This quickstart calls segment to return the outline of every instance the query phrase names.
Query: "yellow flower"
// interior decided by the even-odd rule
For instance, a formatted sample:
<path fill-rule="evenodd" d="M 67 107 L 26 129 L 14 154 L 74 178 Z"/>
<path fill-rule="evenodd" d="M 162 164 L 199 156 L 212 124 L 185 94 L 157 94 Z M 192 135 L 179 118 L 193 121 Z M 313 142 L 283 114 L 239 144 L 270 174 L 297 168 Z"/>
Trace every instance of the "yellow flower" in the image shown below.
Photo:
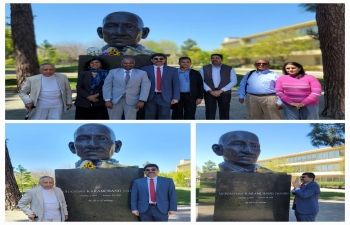
<path fill-rule="evenodd" d="M 88 161 L 82 165 L 82 168 L 87 169 L 94 169 L 97 167 L 94 165 L 93 164 L 91 161 Z"/>
<path fill-rule="evenodd" d="M 116 48 L 112 47 L 111 47 L 107 49 L 109 55 L 111 55 L 118 56 L 122 54 L 118 51 L 117 50 Z"/>

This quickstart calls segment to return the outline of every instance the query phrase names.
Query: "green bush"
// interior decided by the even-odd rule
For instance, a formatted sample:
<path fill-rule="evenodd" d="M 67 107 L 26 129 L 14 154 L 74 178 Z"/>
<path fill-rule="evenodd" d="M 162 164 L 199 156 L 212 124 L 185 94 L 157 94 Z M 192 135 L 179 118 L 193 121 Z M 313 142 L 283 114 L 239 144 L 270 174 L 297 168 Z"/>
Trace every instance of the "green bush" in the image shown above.
<path fill-rule="evenodd" d="M 270 65 L 269 69 L 282 70 L 283 66 L 284 65 Z"/>
<path fill-rule="evenodd" d="M 335 188 L 340 189 L 344 187 L 345 187 L 345 182 L 317 182 L 321 188 Z"/>

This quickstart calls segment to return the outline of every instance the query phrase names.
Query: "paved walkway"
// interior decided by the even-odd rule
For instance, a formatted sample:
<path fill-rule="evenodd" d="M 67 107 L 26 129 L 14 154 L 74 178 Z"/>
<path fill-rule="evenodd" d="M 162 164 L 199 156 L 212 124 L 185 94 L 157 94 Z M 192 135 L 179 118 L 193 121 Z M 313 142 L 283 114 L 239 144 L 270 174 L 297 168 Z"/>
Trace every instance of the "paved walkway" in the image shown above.
<path fill-rule="evenodd" d="M 5 120 L 23 120 L 26 114 L 26 110 L 23 103 L 19 97 L 17 93 L 12 90 L 5 90 Z M 245 103 L 241 105 L 238 101 L 238 95 L 237 91 L 233 91 L 232 94 L 230 112 L 230 120 L 247 120 L 248 114 Z M 196 120 L 205 120 L 205 104 L 203 99 L 201 104 L 197 106 L 196 115 Z M 71 109 L 67 111 L 62 114 L 62 120 L 74 120 L 75 114 L 75 105 Z M 320 114 L 324 106 L 324 99 L 321 95 L 320 102 Z M 333 118 L 328 117 L 324 117 L 320 115 L 320 120 L 333 120 Z M 73 102 L 76 97 L 76 91 L 73 91 Z M 219 119 L 218 111 L 217 109 L 216 119 Z"/>
<path fill-rule="evenodd" d="M 190 222 L 190 205 L 178 205 L 178 210 L 176 214 L 172 216 L 169 217 L 169 222 Z M 28 218 L 22 211 L 18 210 L 13 210 L 15 211 L 5 211 L 5 222 L 30 222 L 30 220 Z"/>

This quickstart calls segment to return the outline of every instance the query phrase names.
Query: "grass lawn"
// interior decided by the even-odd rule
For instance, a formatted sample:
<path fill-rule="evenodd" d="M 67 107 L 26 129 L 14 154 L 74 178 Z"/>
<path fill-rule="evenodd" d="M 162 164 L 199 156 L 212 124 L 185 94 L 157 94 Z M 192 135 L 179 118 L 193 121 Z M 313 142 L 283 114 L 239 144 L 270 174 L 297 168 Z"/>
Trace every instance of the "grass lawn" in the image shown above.
<path fill-rule="evenodd" d="M 176 190 L 177 200 L 177 204 L 179 205 L 190 204 L 191 194 L 190 188 L 183 188 L 177 187 Z"/>

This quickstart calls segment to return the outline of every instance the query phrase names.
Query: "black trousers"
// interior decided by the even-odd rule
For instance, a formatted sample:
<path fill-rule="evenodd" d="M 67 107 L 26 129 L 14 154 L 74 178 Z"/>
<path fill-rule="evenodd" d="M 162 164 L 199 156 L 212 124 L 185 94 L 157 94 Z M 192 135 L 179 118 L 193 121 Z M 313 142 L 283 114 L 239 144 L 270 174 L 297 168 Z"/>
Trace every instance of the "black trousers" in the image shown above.
<path fill-rule="evenodd" d="M 222 94 L 218 97 L 212 96 L 209 92 L 205 92 L 204 95 L 205 104 L 206 112 L 206 120 L 215 120 L 216 110 L 218 105 L 219 110 L 219 114 L 220 120 L 229 120 L 230 103 L 231 99 L 231 94 Z"/>
<path fill-rule="evenodd" d="M 109 120 L 108 112 L 106 107 L 105 106 L 101 106 L 95 107 L 96 106 L 91 106 L 88 108 L 80 107 L 76 107 L 75 116 L 75 120 Z"/>
<path fill-rule="evenodd" d="M 194 96 L 191 96 L 190 93 L 180 93 L 180 99 L 178 103 L 177 104 L 173 104 L 172 109 L 173 107 L 172 114 L 172 119 L 175 120 L 184 120 L 182 119 L 189 120 L 195 120 L 196 107 L 197 107 L 196 103 L 196 99 L 198 99 Z"/>

